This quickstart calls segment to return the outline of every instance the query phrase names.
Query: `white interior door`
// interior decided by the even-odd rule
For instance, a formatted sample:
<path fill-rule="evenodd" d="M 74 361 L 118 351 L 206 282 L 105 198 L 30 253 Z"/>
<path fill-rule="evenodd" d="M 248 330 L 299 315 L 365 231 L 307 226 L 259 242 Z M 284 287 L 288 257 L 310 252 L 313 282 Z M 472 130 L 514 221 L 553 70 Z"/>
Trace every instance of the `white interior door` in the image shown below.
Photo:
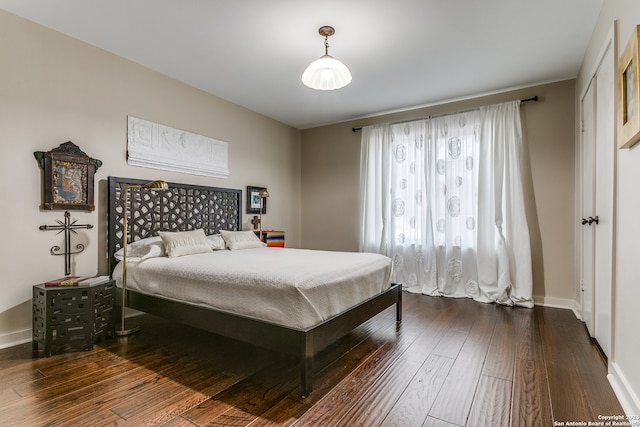
<path fill-rule="evenodd" d="M 582 135 L 580 151 L 581 157 L 581 237 L 581 272 L 582 312 L 583 319 L 592 337 L 594 333 L 594 240 L 595 235 L 593 224 L 589 218 L 593 216 L 594 208 L 594 192 L 595 170 L 594 156 L 595 134 L 595 89 L 592 81 L 582 101 Z"/>
<path fill-rule="evenodd" d="M 610 357 L 612 326 L 612 292 L 614 256 L 613 252 L 614 214 L 615 132 L 614 84 L 615 80 L 613 51 L 611 44 L 604 52 L 600 65 L 582 101 L 582 111 L 583 127 L 581 146 L 581 276 L 583 318 L 591 336 L 595 338 L 605 354 Z"/>
<path fill-rule="evenodd" d="M 614 96 L 615 84 L 614 62 L 613 49 L 609 47 L 596 76 L 596 119 L 595 142 L 595 213 L 598 217 L 598 222 L 594 229 L 595 233 L 594 274 L 594 311 L 595 327 L 594 336 L 607 356 L 611 356 L 612 310 L 613 254 L 614 212 L 614 173 L 616 145 L 615 140 L 615 100 Z"/>

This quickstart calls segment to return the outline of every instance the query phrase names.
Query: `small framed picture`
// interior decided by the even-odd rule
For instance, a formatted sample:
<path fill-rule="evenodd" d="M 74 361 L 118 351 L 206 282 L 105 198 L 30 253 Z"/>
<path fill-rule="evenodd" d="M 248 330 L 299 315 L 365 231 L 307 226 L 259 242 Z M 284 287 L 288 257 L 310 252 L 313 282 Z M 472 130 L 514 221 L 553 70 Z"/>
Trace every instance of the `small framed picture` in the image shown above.
<path fill-rule="evenodd" d="M 617 89 L 618 100 L 617 111 L 618 133 L 618 148 L 628 148 L 632 146 L 640 140 L 640 66 L 639 62 L 640 30 L 640 25 L 635 28 L 631 37 L 624 51 L 619 58 L 617 66 Z"/>
<path fill-rule="evenodd" d="M 247 207 L 246 209 L 246 213 L 251 214 L 260 214 L 261 202 L 262 204 L 262 214 L 266 214 L 266 206 L 267 199 L 263 197 L 263 198 L 260 197 L 260 193 L 262 190 L 266 190 L 266 188 L 262 187 L 247 186 L 247 199 L 246 203 Z"/>
<path fill-rule="evenodd" d="M 69 141 L 48 152 L 35 152 L 34 154 L 44 172 L 43 183 L 44 191 L 42 209 L 47 210 L 70 210 L 91 211 L 95 210 L 94 199 L 94 173 L 102 165 L 101 161 L 89 157 L 73 143 Z"/>

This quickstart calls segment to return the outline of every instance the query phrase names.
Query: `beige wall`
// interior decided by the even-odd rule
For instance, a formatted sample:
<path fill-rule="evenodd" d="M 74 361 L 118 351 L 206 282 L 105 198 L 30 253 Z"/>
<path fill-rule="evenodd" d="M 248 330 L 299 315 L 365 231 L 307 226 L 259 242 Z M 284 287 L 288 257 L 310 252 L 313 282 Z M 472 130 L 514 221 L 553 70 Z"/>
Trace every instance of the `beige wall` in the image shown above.
<path fill-rule="evenodd" d="M 73 257 L 73 273 L 83 275 L 105 273 L 106 194 L 104 180 L 111 175 L 245 189 L 246 185 L 265 186 L 270 190 L 269 210 L 263 219 L 265 227 L 286 230 L 287 246 L 299 246 L 300 236 L 300 131 L 210 95 L 99 49 L 0 11 L 0 166 L 1 196 L 0 223 L 3 227 L 3 240 L 0 246 L 1 285 L 0 310 L 0 346 L 30 337 L 32 284 L 64 275 L 64 258 L 50 255 L 49 248 L 62 242 L 62 236 L 38 230 L 40 224 L 53 224 L 64 217 L 62 211 L 41 211 L 41 172 L 33 155 L 34 151 L 47 151 L 70 139 L 90 156 L 102 160 L 104 165 L 96 173 L 96 212 L 71 212 L 71 220 L 94 225 L 94 229 L 81 231 L 72 241 L 86 243 L 86 251 Z M 218 179 L 130 166 L 126 162 L 127 115 L 134 116 L 228 142 L 230 175 L 228 179 Z M 243 212 L 244 228 L 250 228 L 250 217 Z"/>
<path fill-rule="evenodd" d="M 573 254 L 574 248 L 573 216 L 574 196 L 574 79 L 451 103 L 306 130 L 302 131 L 302 246 L 307 248 L 358 251 L 358 209 L 360 142 L 360 132 L 352 132 L 352 127 L 420 118 L 443 113 L 459 111 L 490 104 L 539 95 L 540 102 L 522 104 L 523 132 L 528 152 L 524 152 L 531 170 L 525 170 L 525 182 L 527 194 L 527 210 L 533 249 L 534 286 L 533 292 L 538 302 L 575 306 L 576 292 Z"/>
<path fill-rule="evenodd" d="M 613 288 L 613 299 L 612 352 L 609 362 L 610 379 L 627 414 L 640 415 L 640 368 L 638 363 L 640 351 L 640 339 L 637 327 L 638 300 L 640 302 L 640 268 L 638 243 L 640 239 L 640 192 L 637 187 L 640 180 L 640 143 L 634 147 L 617 151 L 617 202 L 615 256 L 616 261 Z M 636 0 L 605 0 L 577 80 L 577 95 L 584 93 L 596 68 L 598 59 L 609 33 L 617 21 L 617 51 L 621 52 L 625 47 L 636 25 L 640 24 L 640 3 Z"/>

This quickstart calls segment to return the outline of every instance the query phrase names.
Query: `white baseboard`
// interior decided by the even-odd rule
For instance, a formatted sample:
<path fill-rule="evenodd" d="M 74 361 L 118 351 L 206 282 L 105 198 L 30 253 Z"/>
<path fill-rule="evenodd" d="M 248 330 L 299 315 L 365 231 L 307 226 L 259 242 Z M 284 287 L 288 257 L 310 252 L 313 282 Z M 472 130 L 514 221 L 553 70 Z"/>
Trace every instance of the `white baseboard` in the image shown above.
<path fill-rule="evenodd" d="M 26 329 L 25 330 L 17 331 L 6 334 L 0 335 L 0 349 L 6 348 L 33 341 L 32 340 L 32 329 Z"/>
<path fill-rule="evenodd" d="M 640 398 L 631 387 L 617 364 L 610 361 L 608 365 L 608 373 L 607 377 L 615 394 L 619 401 L 626 415 L 638 416 L 640 413 Z"/>
<path fill-rule="evenodd" d="M 534 304 L 544 306 L 558 308 L 568 309 L 572 310 L 577 318 L 582 321 L 581 308 L 577 301 L 570 299 L 555 298 L 551 297 L 546 297 L 534 296 Z"/>

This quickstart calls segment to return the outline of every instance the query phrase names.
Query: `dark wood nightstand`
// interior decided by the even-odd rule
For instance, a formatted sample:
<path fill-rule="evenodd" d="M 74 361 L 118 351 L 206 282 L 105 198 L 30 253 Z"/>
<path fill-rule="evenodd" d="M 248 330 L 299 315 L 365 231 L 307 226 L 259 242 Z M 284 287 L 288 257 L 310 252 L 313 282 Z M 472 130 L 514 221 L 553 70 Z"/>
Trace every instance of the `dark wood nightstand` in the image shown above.
<path fill-rule="evenodd" d="M 80 350 L 91 350 L 96 340 L 107 335 L 113 336 L 115 328 L 114 306 L 115 300 L 115 280 L 110 280 L 100 284 L 85 286 L 46 286 L 42 284 L 33 286 L 33 321 L 32 344 L 34 350 L 38 350 L 39 344 L 44 345 L 45 355 Z"/>

